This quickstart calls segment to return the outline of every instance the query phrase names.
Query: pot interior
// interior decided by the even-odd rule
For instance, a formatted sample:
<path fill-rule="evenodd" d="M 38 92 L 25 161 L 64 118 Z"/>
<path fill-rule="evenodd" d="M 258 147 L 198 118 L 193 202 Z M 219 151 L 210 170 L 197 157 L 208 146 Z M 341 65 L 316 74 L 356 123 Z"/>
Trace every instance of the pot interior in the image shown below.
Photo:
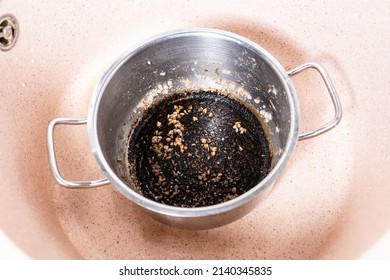
<path fill-rule="evenodd" d="M 274 59 L 258 46 L 240 37 L 223 32 L 200 30 L 180 32 L 155 38 L 131 51 L 115 64 L 104 78 L 96 93 L 95 113 L 96 133 L 102 155 L 107 165 L 102 168 L 132 187 L 127 151 L 129 136 L 141 115 L 155 102 L 171 94 L 186 91 L 210 91 L 226 93 L 240 101 L 257 114 L 267 133 L 272 157 L 272 167 L 277 166 L 286 152 L 290 153 L 293 146 L 295 146 L 297 126 L 297 103 L 287 75 Z"/>

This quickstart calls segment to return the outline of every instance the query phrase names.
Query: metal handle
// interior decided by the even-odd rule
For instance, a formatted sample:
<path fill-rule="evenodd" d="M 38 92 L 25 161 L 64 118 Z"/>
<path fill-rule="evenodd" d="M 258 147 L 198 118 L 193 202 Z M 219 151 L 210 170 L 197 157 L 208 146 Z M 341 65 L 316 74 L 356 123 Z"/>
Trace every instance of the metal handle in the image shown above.
<path fill-rule="evenodd" d="M 60 124 L 65 125 L 81 125 L 87 123 L 87 119 L 83 118 L 84 119 L 78 119 L 58 118 L 51 121 L 48 127 L 47 140 L 49 159 L 50 166 L 53 176 L 57 183 L 64 187 L 71 188 L 91 188 L 100 186 L 105 185 L 110 183 L 108 179 L 102 179 L 91 181 L 70 181 L 65 179 L 60 175 L 57 164 L 55 152 L 54 141 L 54 130 L 55 126 Z"/>
<path fill-rule="evenodd" d="M 297 140 L 305 140 L 319 135 L 330 130 L 336 126 L 340 121 L 342 117 L 342 110 L 339 98 L 334 87 L 332 82 L 327 72 L 324 67 L 317 63 L 310 62 L 302 65 L 292 70 L 287 73 L 289 76 L 293 76 L 309 68 L 312 68 L 318 71 L 322 78 L 327 88 L 333 104 L 335 112 L 334 118 L 330 122 L 318 129 L 307 132 L 299 135 Z"/>

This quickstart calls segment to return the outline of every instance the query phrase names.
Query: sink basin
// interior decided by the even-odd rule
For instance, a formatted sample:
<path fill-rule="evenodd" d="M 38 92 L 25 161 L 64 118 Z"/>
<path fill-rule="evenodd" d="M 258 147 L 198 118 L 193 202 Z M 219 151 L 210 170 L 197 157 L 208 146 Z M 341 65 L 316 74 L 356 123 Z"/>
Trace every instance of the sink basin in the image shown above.
<path fill-rule="evenodd" d="M 0 78 L 0 176 L 1 180 L 0 213 L 0 247 L 23 252 L 16 258 L 51 259 L 356 259 L 366 256 L 377 242 L 382 242 L 390 228 L 389 148 L 390 80 L 388 73 L 390 38 L 387 26 L 390 22 L 387 13 L 390 3 L 364 4 L 339 2 L 336 7 L 310 1 L 289 4 L 289 9 L 280 9 L 282 1 L 266 3 L 234 1 L 228 4 L 223 1 L 191 1 L 167 6 L 166 1 L 159 1 L 153 4 L 143 1 L 120 1 L 111 8 L 104 3 L 68 1 L 60 7 L 52 1 L 45 0 L 30 6 L 20 0 L 0 2 L 0 12 L 14 15 L 19 23 L 19 35 L 16 43 L 9 51 L 0 51 L 0 64 L 3 68 Z M 92 189 L 65 189 L 56 184 L 50 172 L 46 146 L 46 131 L 49 121 L 58 117 L 86 117 L 93 89 L 106 70 L 122 52 L 149 37 L 163 32 L 188 27 L 218 28 L 236 33 L 257 43 L 267 50 L 288 70 L 310 61 L 321 63 L 328 71 L 338 92 L 343 108 L 343 118 L 336 128 L 315 138 L 299 142 L 290 161 L 269 196 L 247 215 L 236 222 L 216 229 L 197 231 L 181 230 L 163 225 L 151 219 L 109 185 Z M 103 176 L 92 155 L 88 142 L 86 126 L 57 128 L 55 135 L 59 166 L 63 176 L 75 180 L 94 180 Z M 316 72 L 307 71 L 292 78 L 299 100 L 301 111 L 301 133 L 321 126 L 332 118 L 333 110 L 322 81 Z M 380 258 L 390 258 L 390 247 L 387 254 L 381 254 Z M 2 242 L 13 245 L 2 247 Z"/>

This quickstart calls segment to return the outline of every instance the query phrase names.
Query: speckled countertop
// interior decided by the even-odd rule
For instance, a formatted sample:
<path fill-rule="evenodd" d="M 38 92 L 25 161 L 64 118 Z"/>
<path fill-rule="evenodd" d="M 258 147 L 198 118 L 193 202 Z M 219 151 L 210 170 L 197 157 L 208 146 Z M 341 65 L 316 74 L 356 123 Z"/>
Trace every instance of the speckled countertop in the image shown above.
<path fill-rule="evenodd" d="M 10 13 L 16 16 L 20 25 L 19 39 L 13 49 L 0 53 L 0 160 L 1 166 L 0 229 L 31 258 L 46 259 L 265 259 L 357 259 L 390 229 L 389 146 L 390 90 L 389 64 L 390 60 L 389 1 L 118 1 L 109 5 L 104 1 L 67 1 L 61 4 L 46 0 L 33 3 L 16 0 L 0 2 L 0 15 Z M 319 62 L 327 68 L 339 93 L 344 111 L 343 120 L 337 128 L 319 137 L 299 143 L 287 167 L 276 183 L 273 192 L 255 210 L 235 223 L 220 228 L 204 231 L 189 231 L 172 228 L 152 220 L 110 186 L 87 190 L 71 190 L 62 188 L 55 183 L 50 173 L 46 148 L 46 130 L 49 121 L 57 117 L 85 117 L 93 89 L 103 73 L 122 52 L 142 40 L 162 32 L 189 27 L 208 27 L 231 31 L 250 39 L 267 49 L 287 70 L 309 61 Z M 56 135 L 61 170 L 66 177 L 77 179 L 95 179 L 102 176 L 89 148 L 85 126 L 59 129 Z M 316 75 L 309 72 L 293 78 L 301 108 L 301 130 L 305 131 L 319 126 L 332 117 L 332 109 L 323 85 Z"/>

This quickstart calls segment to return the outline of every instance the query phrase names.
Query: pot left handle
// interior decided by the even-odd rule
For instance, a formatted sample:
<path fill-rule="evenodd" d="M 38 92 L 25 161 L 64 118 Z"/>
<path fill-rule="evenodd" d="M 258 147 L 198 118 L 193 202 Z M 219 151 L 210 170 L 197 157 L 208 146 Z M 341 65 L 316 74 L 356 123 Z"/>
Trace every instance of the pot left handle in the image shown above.
<path fill-rule="evenodd" d="M 88 123 L 86 118 L 77 119 L 63 118 L 58 118 L 53 120 L 49 124 L 47 134 L 47 143 L 49 159 L 49 162 L 52 174 L 57 183 L 64 187 L 77 189 L 78 188 L 92 188 L 101 186 L 106 185 L 111 182 L 106 178 L 97 180 L 89 181 L 73 181 L 67 180 L 61 176 L 57 164 L 54 141 L 54 130 L 57 125 L 82 125 Z"/>

